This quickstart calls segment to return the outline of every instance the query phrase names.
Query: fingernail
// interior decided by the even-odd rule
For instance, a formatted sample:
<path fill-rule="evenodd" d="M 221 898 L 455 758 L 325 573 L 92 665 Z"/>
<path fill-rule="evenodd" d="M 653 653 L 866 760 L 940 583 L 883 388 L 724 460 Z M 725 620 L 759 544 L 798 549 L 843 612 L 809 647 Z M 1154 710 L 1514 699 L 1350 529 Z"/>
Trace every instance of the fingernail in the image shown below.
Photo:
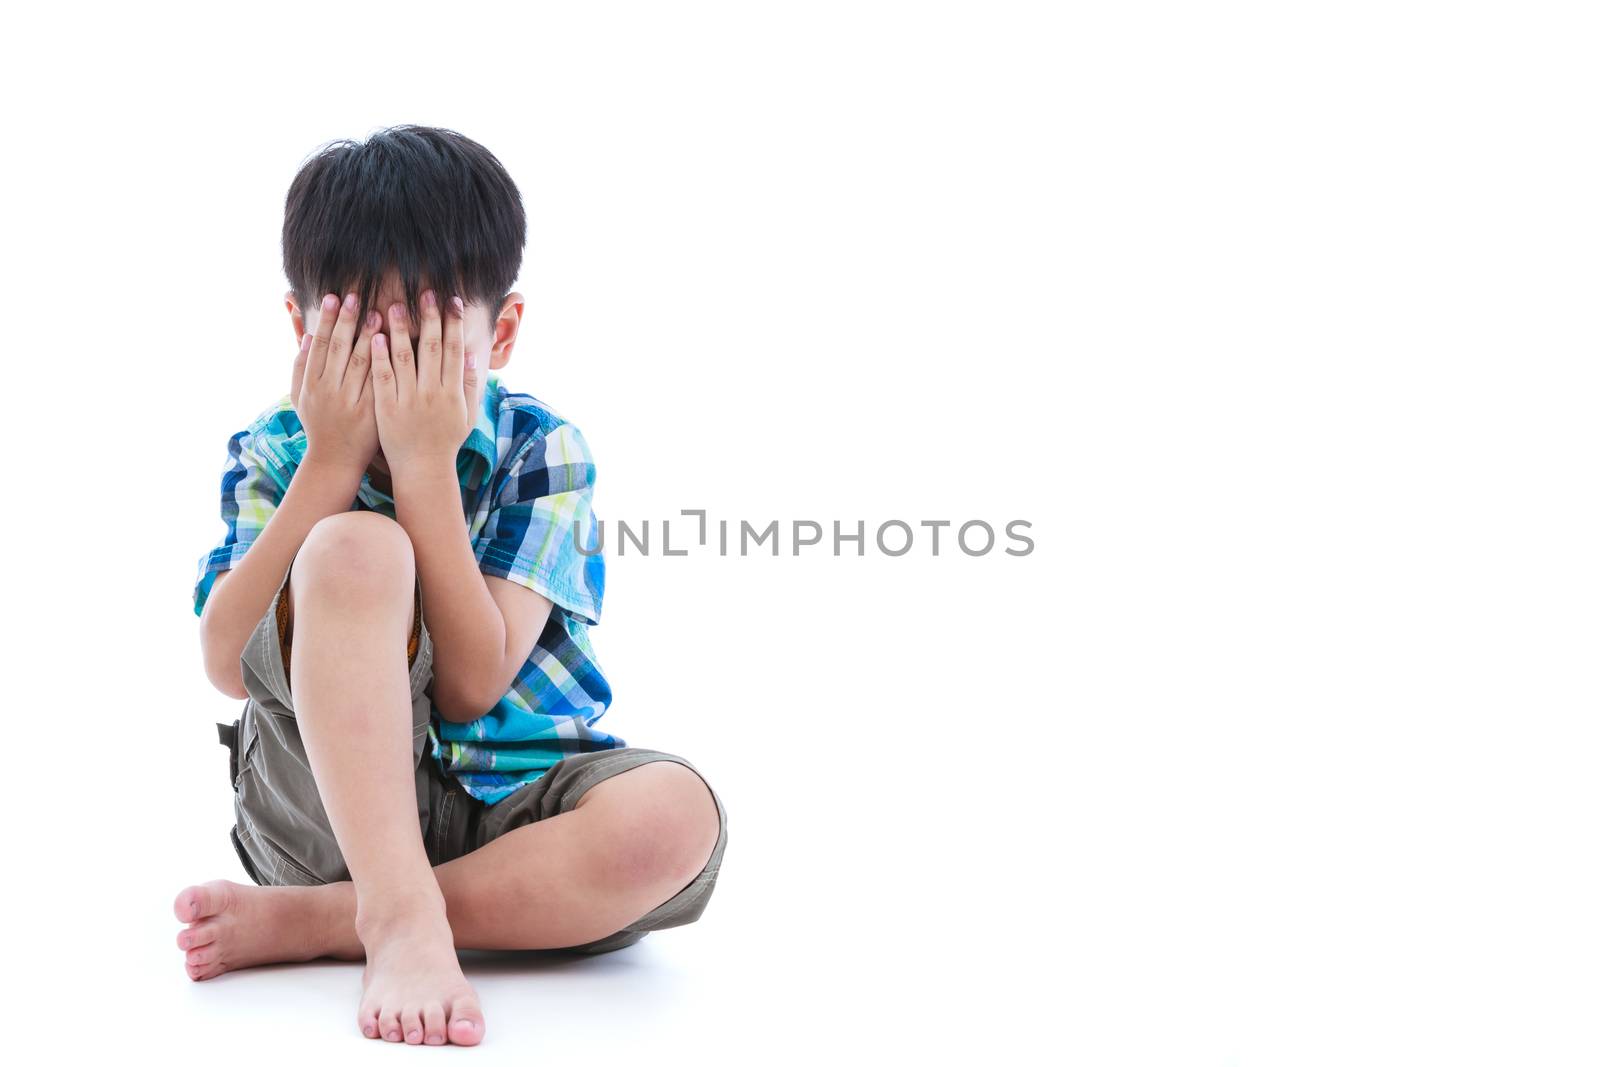
<path fill-rule="evenodd" d="M 345 296 L 344 305 L 344 310 L 355 310 L 357 306 L 357 297 L 353 292 Z"/>
<path fill-rule="evenodd" d="M 381 318 L 375 310 L 368 313 L 366 324 L 369 329 L 375 329 L 381 324 Z"/>
<path fill-rule="evenodd" d="M 462 300 L 459 296 L 456 296 L 451 299 L 458 315 L 464 314 L 464 304 Z"/>
<path fill-rule="evenodd" d="M 474 369 L 476 365 L 476 357 L 474 352 L 469 350 L 465 355 L 465 367 L 468 369 Z"/>
<path fill-rule="evenodd" d="M 426 290 L 423 295 L 424 306 L 432 310 L 436 305 L 435 295 L 432 290 Z"/>
<path fill-rule="evenodd" d="M 308 351 L 312 340 L 312 336 L 309 332 L 305 332 L 302 336 L 299 349 L 302 354 Z"/>
<path fill-rule="evenodd" d="M 407 313 L 404 305 L 398 302 L 391 305 L 390 310 L 391 316 L 403 321 Z"/>
<path fill-rule="evenodd" d="M 386 351 L 386 336 L 380 333 L 374 335 L 371 341 L 372 347 L 379 351 Z"/>
<path fill-rule="evenodd" d="M 338 307 L 338 297 L 334 294 L 330 293 L 325 296 L 322 302 L 322 309 L 326 311 L 331 311 Z"/>

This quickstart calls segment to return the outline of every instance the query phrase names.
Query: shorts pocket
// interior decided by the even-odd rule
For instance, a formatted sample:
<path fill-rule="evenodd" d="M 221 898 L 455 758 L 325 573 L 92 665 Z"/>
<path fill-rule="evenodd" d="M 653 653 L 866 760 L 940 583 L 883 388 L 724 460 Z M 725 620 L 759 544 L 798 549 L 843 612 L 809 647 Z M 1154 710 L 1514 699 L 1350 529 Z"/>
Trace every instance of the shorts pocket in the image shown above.
<path fill-rule="evenodd" d="M 317 886 L 326 884 L 325 880 L 318 876 L 283 848 L 257 833 L 246 819 L 240 819 L 236 824 L 233 836 L 246 870 L 258 885 L 293 886 Z"/>
<path fill-rule="evenodd" d="M 260 709 L 247 706 L 239 721 L 239 731 L 236 743 L 241 754 L 238 763 L 238 774 L 235 779 L 235 789 L 237 789 L 238 778 L 254 767 L 256 754 L 260 738 L 260 733 L 256 717 Z"/>
<path fill-rule="evenodd" d="M 267 885 L 261 876 L 254 862 L 244 847 L 238 833 L 237 826 L 229 829 L 229 837 L 246 873 L 256 885 Z"/>

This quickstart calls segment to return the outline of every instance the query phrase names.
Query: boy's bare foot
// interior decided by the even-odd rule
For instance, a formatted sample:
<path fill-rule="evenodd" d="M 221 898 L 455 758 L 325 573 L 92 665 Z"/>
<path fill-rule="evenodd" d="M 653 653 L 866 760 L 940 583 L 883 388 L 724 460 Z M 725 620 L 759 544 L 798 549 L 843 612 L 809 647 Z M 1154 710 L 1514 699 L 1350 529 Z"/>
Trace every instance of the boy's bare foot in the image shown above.
<path fill-rule="evenodd" d="M 358 923 L 360 939 L 351 936 L 352 888 L 348 882 L 316 887 L 255 886 L 219 879 L 185 888 L 174 900 L 176 918 L 189 924 L 177 937 L 191 979 L 202 980 L 230 971 L 268 963 L 305 961 L 323 957 L 367 961 L 357 1022 L 365 1036 L 418 1044 L 478 1044 L 486 1030 L 478 998 L 460 968 L 442 899 L 409 900 L 372 908 Z"/>
<path fill-rule="evenodd" d="M 232 970 L 269 963 L 304 961 L 326 956 L 347 959 L 362 959 L 361 944 L 340 936 L 339 907 L 349 910 L 350 902 L 331 887 L 306 888 L 247 885 L 220 879 L 184 888 L 174 901 L 175 917 L 189 924 L 177 937 L 178 946 L 185 951 L 185 967 L 192 980 L 204 980 Z"/>
<path fill-rule="evenodd" d="M 442 897 L 417 899 L 368 908 L 356 921 L 368 962 L 363 977 L 363 995 L 358 1012 L 358 1026 L 366 1036 L 411 1043 L 476 1045 L 483 1038 L 484 1022 L 478 999 L 461 970 Z"/>

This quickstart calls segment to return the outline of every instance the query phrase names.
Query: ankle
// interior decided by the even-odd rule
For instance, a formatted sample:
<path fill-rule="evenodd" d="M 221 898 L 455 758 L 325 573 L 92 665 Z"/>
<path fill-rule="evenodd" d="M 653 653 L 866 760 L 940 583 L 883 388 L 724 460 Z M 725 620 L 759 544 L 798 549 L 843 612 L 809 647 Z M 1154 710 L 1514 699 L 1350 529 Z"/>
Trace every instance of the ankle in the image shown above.
<path fill-rule="evenodd" d="M 445 901 L 436 883 L 424 886 L 386 888 L 367 892 L 358 890 L 355 914 L 355 929 L 362 942 L 389 937 L 417 926 L 445 919 Z"/>
<path fill-rule="evenodd" d="M 355 895 L 350 882 L 339 882 L 304 890 L 309 900 L 307 933 L 310 939 L 310 958 L 331 957 L 343 959 L 360 959 L 365 951 L 359 938 L 352 938 L 351 916 L 354 909 Z"/>

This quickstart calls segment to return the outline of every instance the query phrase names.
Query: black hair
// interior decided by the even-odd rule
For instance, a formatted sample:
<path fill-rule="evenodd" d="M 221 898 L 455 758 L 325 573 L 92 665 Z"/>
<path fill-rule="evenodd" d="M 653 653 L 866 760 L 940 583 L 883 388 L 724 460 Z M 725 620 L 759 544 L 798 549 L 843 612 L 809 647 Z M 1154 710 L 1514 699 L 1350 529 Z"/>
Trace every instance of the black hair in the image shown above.
<path fill-rule="evenodd" d="M 442 307 L 453 293 L 467 302 L 487 304 L 493 319 L 517 279 L 526 238 L 526 218 L 519 191 L 501 163 L 484 146 L 452 130 L 414 125 L 383 128 L 362 142 L 345 139 L 326 144 L 302 165 L 287 193 L 282 238 L 284 271 L 303 312 L 317 306 L 325 292 L 357 291 L 364 316 L 384 275 L 389 269 L 398 270 L 413 323 L 417 320 L 421 290 L 432 285 Z"/>

